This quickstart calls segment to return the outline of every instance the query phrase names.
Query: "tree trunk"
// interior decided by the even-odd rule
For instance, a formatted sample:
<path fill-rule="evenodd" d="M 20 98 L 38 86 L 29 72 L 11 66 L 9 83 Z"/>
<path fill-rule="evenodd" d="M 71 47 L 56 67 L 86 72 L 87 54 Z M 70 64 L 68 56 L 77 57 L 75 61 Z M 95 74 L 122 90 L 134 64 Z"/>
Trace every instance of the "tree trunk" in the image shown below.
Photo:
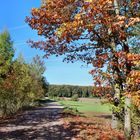
<path fill-rule="evenodd" d="M 114 87 L 115 92 L 114 90 L 115 93 L 114 96 L 114 105 L 117 107 L 119 103 L 120 97 L 120 89 L 119 84 L 116 84 Z M 117 119 L 116 114 L 113 110 L 112 115 L 112 124 L 111 122 L 112 129 L 117 129 L 118 127 L 118 117 Z"/>
<path fill-rule="evenodd" d="M 130 97 L 126 97 L 125 100 L 125 112 L 124 125 L 124 129 L 125 135 L 127 139 L 127 140 L 131 140 L 131 113 L 130 109 L 131 103 L 131 98 Z"/>
<path fill-rule="evenodd" d="M 112 129 L 117 129 L 118 127 L 118 119 L 115 114 L 115 112 L 112 112 L 112 120 L 111 125 Z"/>
<path fill-rule="evenodd" d="M 119 10 L 118 1 L 116 0 L 114 0 L 114 6 L 116 15 L 119 15 Z"/>

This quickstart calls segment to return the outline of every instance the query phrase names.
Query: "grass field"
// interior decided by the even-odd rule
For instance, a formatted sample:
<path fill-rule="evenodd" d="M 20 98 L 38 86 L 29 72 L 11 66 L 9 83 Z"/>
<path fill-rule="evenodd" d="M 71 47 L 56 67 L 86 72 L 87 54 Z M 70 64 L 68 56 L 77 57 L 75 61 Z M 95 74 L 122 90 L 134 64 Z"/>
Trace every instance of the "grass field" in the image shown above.
<path fill-rule="evenodd" d="M 87 113 L 85 114 L 89 113 L 92 114 L 92 113 L 96 114 L 97 113 L 101 113 L 110 114 L 111 112 L 111 106 L 108 104 L 103 104 L 102 105 L 101 100 L 97 99 L 84 99 L 77 101 L 73 101 L 67 100 L 59 101 L 59 103 L 65 106 L 66 106 L 70 107 L 75 108 L 80 112 L 85 113 L 83 114 Z"/>

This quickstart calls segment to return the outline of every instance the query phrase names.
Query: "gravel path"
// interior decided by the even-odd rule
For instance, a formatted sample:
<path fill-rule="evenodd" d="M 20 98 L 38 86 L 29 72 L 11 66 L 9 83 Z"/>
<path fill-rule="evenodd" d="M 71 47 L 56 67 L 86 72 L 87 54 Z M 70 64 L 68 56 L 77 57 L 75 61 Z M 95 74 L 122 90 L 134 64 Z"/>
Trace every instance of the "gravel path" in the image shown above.
<path fill-rule="evenodd" d="M 69 140 L 71 139 L 69 133 L 65 132 L 65 128 L 63 126 L 63 122 L 61 118 L 63 117 L 61 113 L 63 109 L 63 107 L 56 102 L 49 102 L 46 107 L 41 107 L 28 111 L 25 112 L 17 116 L 16 119 L 12 119 L 7 121 L 0 122 L 0 140 Z"/>
<path fill-rule="evenodd" d="M 69 114 L 62 113 L 63 111 L 63 106 L 62 106 L 56 102 L 45 99 L 49 101 L 42 103 L 45 105 L 42 107 L 40 107 L 30 110 L 24 112 L 19 114 L 13 118 L 11 119 L 4 120 L 0 120 L 0 140 L 97 140 L 96 138 L 97 136 L 94 137 L 94 135 L 102 136 L 98 140 L 102 140 L 103 133 L 104 134 L 109 133 L 108 137 L 109 136 L 111 131 L 114 138 L 116 134 L 116 139 L 117 140 L 124 140 L 123 134 L 119 132 L 112 132 L 112 130 L 107 126 L 106 122 L 108 119 L 101 115 L 101 116 L 96 117 L 96 116 L 91 119 L 90 118 L 75 116 L 66 116 Z M 90 138 L 88 137 L 93 136 Z M 110 139 L 111 140 L 115 139 L 113 138 L 114 139 Z"/>

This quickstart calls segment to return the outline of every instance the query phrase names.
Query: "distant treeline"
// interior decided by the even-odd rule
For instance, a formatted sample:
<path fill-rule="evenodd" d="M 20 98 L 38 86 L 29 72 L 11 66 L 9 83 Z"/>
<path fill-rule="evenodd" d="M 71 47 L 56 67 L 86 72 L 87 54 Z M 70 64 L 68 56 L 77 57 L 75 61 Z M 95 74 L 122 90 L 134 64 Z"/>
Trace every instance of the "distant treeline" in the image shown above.
<path fill-rule="evenodd" d="M 48 92 L 47 91 L 47 96 L 54 97 L 71 97 L 76 94 L 79 96 L 77 97 L 91 97 L 95 96 L 93 94 L 93 87 L 91 86 L 82 86 L 66 85 L 49 85 Z"/>

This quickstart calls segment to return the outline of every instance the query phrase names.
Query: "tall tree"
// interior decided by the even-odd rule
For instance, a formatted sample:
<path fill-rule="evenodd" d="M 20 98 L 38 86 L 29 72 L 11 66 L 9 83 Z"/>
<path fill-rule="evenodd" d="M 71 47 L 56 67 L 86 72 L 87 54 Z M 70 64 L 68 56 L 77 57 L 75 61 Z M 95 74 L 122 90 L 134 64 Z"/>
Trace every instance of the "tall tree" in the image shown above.
<path fill-rule="evenodd" d="M 4 31 L 1 33 L 0 34 L 0 79 L 5 77 L 5 75 L 8 71 L 10 65 L 12 61 L 12 59 L 14 55 L 13 43 L 11 39 L 10 34 L 9 35 L 8 31 L 4 30 L 6 31 Z"/>
<path fill-rule="evenodd" d="M 30 74 L 32 77 L 33 80 L 34 78 L 33 84 L 36 84 L 34 85 L 35 87 L 33 88 L 37 90 L 35 92 L 40 90 L 40 92 L 44 92 L 44 96 L 45 95 L 48 89 L 48 83 L 46 79 L 43 75 L 46 69 L 46 67 L 44 62 L 38 55 L 34 57 L 30 65 Z M 40 82 L 40 84 L 37 83 Z M 41 86 L 38 86 L 39 85 Z"/>
<path fill-rule="evenodd" d="M 39 35 L 46 37 L 46 41 L 41 41 L 37 42 L 29 41 L 31 46 L 45 51 L 47 57 L 51 55 L 60 55 L 65 54 L 67 61 L 81 60 L 88 63 L 92 63 L 95 69 L 91 72 L 94 76 L 95 84 L 99 86 L 104 85 L 109 86 L 113 88 L 114 93 L 112 93 L 113 99 L 112 103 L 114 104 L 115 108 L 119 108 L 123 101 L 123 98 L 126 98 L 125 114 L 128 114 L 125 118 L 125 130 L 126 134 L 130 139 L 130 118 L 128 122 L 129 115 L 129 107 L 127 105 L 130 101 L 135 95 L 130 85 L 130 80 L 140 73 L 140 71 L 134 72 L 132 71 L 135 66 L 139 64 L 140 55 L 129 52 L 131 47 L 128 41 L 132 36 L 133 27 L 136 23 L 140 22 L 140 7 L 139 0 L 130 0 L 128 1 L 124 0 L 120 1 L 116 0 L 66 0 L 68 1 L 62 0 L 51 0 L 53 1 L 46 0 L 47 3 L 42 5 L 40 8 L 32 8 L 32 16 L 27 18 L 26 20 L 32 28 L 37 30 Z M 137 86 L 140 82 L 137 78 L 137 83 L 135 82 L 133 84 Z M 123 113 L 124 107 L 119 111 Z M 139 91 L 139 87 L 135 92 Z"/>
<path fill-rule="evenodd" d="M 29 66 L 21 61 L 18 60 L 20 59 L 17 59 L 10 64 L 8 72 L 4 75 L 6 75 L 4 79 L 2 81 L 0 85 L 0 110 L 2 111 L 2 115 L 4 116 L 9 115 L 14 113 L 19 109 L 25 105 L 27 105 L 31 100 L 30 95 L 31 87 L 30 89 L 31 82 L 31 78 L 29 74 Z"/>
<path fill-rule="evenodd" d="M 12 64 L 12 59 L 14 55 L 13 42 L 11 40 L 10 34 L 6 30 L 0 33 L 0 114 L 5 114 L 7 109 L 8 103 L 9 103 L 8 101 L 12 98 L 9 98 L 13 95 L 11 94 L 7 94 L 5 90 L 4 89 L 3 84 L 4 86 L 4 81 L 5 81 L 9 73 L 11 62 Z M 5 87 L 7 86 L 8 88 L 9 84 L 8 82 L 5 86 Z M 7 99 L 9 100 L 6 100 Z"/>

